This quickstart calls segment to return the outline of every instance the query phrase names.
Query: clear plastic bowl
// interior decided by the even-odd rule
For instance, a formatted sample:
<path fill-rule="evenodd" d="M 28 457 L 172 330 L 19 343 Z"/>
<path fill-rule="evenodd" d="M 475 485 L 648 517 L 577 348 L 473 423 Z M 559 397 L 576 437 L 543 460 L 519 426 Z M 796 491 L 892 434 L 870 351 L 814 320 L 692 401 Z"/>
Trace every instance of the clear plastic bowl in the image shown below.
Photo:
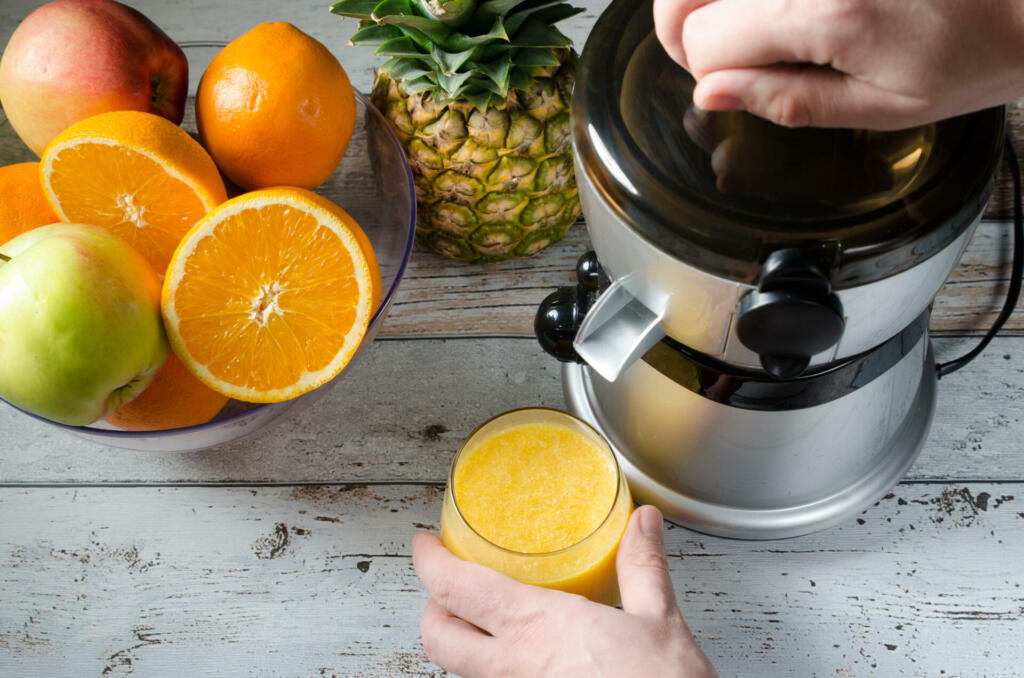
<path fill-rule="evenodd" d="M 103 422 L 81 427 L 60 424 L 23 411 L 26 415 L 102 445 L 146 451 L 191 451 L 234 441 L 263 431 L 312 405 L 343 378 L 348 370 L 370 347 L 391 306 L 410 257 L 415 234 L 415 196 L 413 180 L 401 146 L 383 117 L 364 95 L 357 93 L 357 117 L 355 131 L 344 157 L 334 175 L 315 191 L 335 202 L 352 215 L 369 237 L 378 260 L 384 293 L 361 344 L 346 369 L 328 383 L 299 397 L 279 403 L 255 404 L 231 400 L 211 422 L 191 427 L 143 432 L 119 430 Z M 224 43 L 181 43 L 190 65 L 190 94 L 182 127 L 198 138 L 194 114 L 194 93 L 200 77 Z M 0 166 L 36 159 L 18 138 L 4 116 L 0 115 Z"/>

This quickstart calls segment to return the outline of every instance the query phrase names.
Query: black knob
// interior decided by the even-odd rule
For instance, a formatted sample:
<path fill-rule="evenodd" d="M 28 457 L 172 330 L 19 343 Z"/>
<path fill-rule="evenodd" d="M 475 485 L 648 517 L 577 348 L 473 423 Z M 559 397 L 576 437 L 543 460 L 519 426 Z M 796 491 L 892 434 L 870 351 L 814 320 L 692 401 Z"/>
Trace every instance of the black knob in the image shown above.
<path fill-rule="evenodd" d="M 759 354 L 762 367 L 775 378 L 788 379 L 800 376 L 806 369 L 812 357 L 835 345 L 842 336 L 845 326 L 841 301 L 832 291 L 830 282 L 822 267 L 808 254 L 799 250 L 787 249 L 774 252 L 766 261 L 758 290 L 749 293 L 740 300 L 736 329 L 737 338 L 749 349 Z"/>
<path fill-rule="evenodd" d="M 595 253 L 591 250 L 580 257 L 577 263 L 576 271 L 579 285 L 560 288 L 548 296 L 541 304 L 535 317 L 535 334 L 542 348 L 551 355 L 564 362 L 583 362 L 573 347 L 573 342 L 584 317 L 595 299 L 601 286 L 606 282 Z"/>
<path fill-rule="evenodd" d="M 583 362 L 572 346 L 584 314 L 580 312 L 579 298 L 581 290 L 575 286 L 561 287 L 551 294 L 541 303 L 535 318 L 535 334 L 542 348 L 548 353 L 563 362 Z"/>
<path fill-rule="evenodd" d="M 603 271 L 599 265 L 596 253 L 592 250 L 581 255 L 577 262 L 576 271 L 578 281 L 581 286 L 588 290 L 596 293 L 602 285 Z"/>

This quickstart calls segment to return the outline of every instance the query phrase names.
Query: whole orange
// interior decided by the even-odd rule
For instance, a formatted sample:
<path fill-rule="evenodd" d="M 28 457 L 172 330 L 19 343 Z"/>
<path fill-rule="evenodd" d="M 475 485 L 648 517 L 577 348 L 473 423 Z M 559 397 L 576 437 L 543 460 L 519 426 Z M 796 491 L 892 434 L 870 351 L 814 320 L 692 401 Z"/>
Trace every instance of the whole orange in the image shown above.
<path fill-rule="evenodd" d="M 172 353 L 150 384 L 136 397 L 116 410 L 106 421 L 120 429 L 139 431 L 173 429 L 207 423 L 227 404 L 228 398 L 210 389 L 191 374 L 177 356 Z"/>
<path fill-rule="evenodd" d="M 324 45 L 287 22 L 262 23 L 228 44 L 212 61 L 197 86 L 196 115 L 201 140 L 223 173 L 246 190 L 282 185 L 313 188 L 325 182 L 337 167 L 349 143 L 355 125 L 356 101 L 348 76 L 336 58 Z"/>
<path fill-rule="evenodd" d="M 41 183 L 38 162 L 27 162 L 0 167 L 0 245 L 24 232 L 45 225 L 62 221 L 52 209 L 45 196 Z"/>

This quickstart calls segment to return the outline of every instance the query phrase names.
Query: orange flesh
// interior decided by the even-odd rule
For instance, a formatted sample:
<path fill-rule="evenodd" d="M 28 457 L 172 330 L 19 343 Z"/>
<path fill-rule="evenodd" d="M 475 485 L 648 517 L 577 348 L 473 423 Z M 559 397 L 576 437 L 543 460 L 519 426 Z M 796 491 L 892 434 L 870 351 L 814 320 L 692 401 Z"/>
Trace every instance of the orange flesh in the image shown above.
<path fill-rule="evenodd" d="M 260 390 L 269 390 L 297 382 L 304 373 L 322 370 L 331 363 L 354 324 L 359 293 L 352 258 L 339 237 L 310 214 L 277 204 L 243 210 L 218 222 L 214 235 L 202 238 L 188 256 L 185 273 L 174 297 L 179 331 L 195 360 L 207 367 L 215 377 L 232 384 Z"/>
<path fill-rule="evenodd" d="M 45 196 L 40 180 L 39 162 L 28 162 L 0 167 L 0 245 L 25 232 L 41 226 L 59 222 L 59 218 L 53 211 Z"/>
<path fill-rule="evenodd" d="M 229 398 L 210 389 L 194 377 L 172 352 L 151 384 L 134 399 L 123 405 L 105 421 L 121 429 L 141 431 L 162 430 L 193 426 L 209 422 L 224 406 Z"/>
<path fill-rule="evenodd" d="M 174 251 L 184 234 L 208 211 L 190 186 L 168 174 L 164 166 L 144 155 L 119 145 L 84 143 L 62 150 L 53 161 L 50 182 L 53 192 L 60 197 L 60 206 L 67 220 L 103 226 L 125 239 L 151 263 L 158 274 L 163 275 Z"/>

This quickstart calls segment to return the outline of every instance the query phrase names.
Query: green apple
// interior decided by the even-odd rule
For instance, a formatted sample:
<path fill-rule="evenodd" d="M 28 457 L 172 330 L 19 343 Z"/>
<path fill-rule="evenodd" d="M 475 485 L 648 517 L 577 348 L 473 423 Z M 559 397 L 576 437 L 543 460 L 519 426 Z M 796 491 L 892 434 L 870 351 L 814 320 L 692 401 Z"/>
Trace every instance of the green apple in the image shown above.
<path fill-rule="evenodd" d="M 122 403 L 130 400 L 148 385 L 168 356 L 169 349 L 160 314 L 160 281 L 149 263 L 125 241 L 102 228 L 77 224 L 54 224 L 29 231 L 0 246 L 0 397 L 25 411 L 68 425 L 86 425 L 109 415 Z"/>

